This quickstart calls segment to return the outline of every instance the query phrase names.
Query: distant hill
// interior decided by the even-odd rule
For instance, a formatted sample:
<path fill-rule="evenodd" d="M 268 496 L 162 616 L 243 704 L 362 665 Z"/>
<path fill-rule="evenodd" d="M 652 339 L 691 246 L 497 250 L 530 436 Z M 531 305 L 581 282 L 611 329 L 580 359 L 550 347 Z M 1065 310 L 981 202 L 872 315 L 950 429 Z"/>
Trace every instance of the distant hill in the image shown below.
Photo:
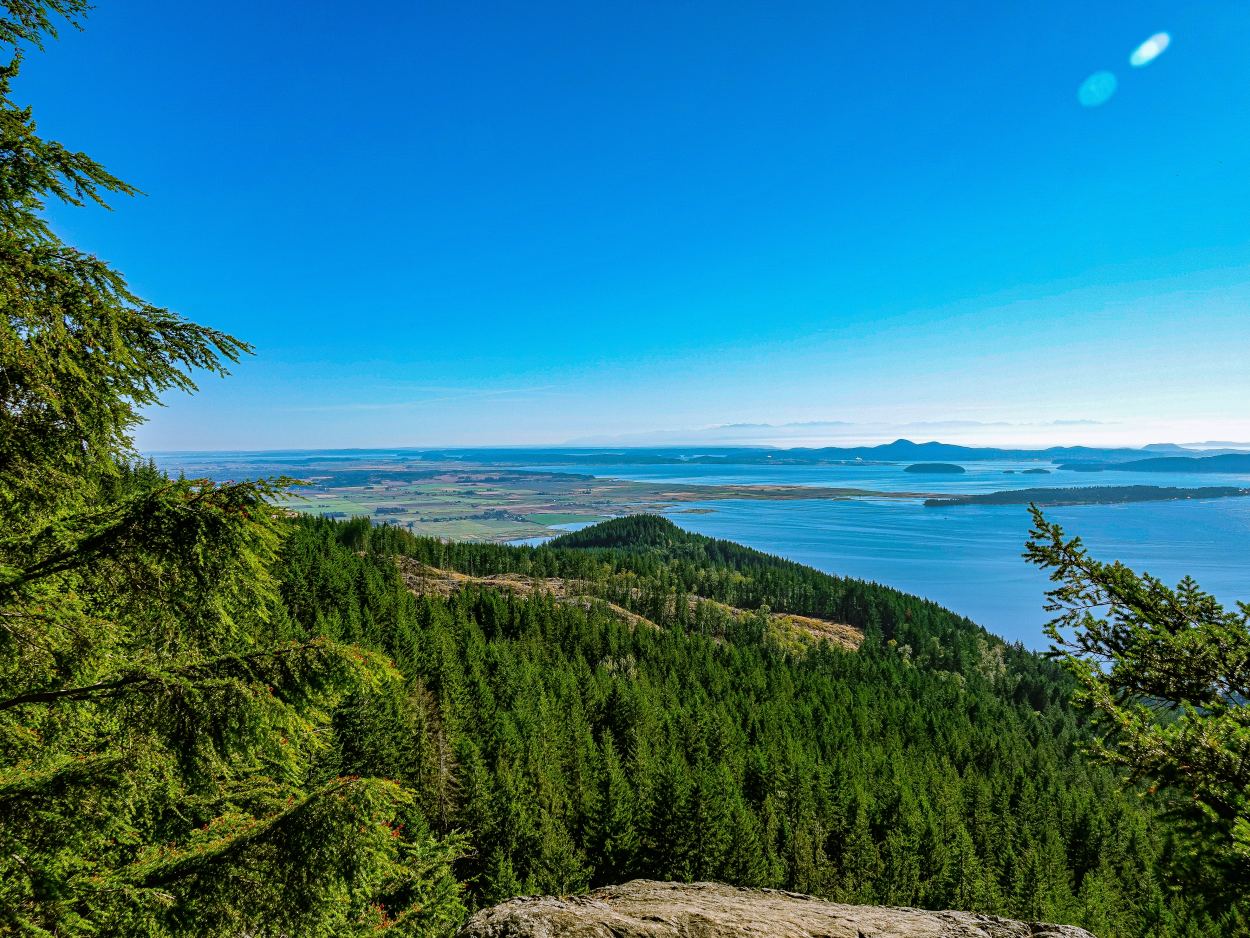
<path fill-rule="evenodd" d="M 1111 469 L 1118 471 L 1145 472 L 1220 473 L 1229 474 L 1250 473 L 1250 453 L 1230 453 L 1212 456 L 1179 456 L 1157 457 L 1120 462 L 1073 462 L 1059 464 L 1060 470 L 1095 472 Z"/>
<path fill-rule="evenodd" d="M 421 451 L 421 459 L 456 459 L 482 464 L 509 465 L 706 464 L 738 465 L 765 464 L 777 465 L 864 462 L 957 462 L 1007 460 L 1069 464 L 1116 464 L 1162 458 L 1218 458 L 1173 444 L 1154 444 L 1141 448 L 1052 447 L 1041 449 L 1014 449 L 966 446 L 932 441 L 919 443 L 905 439 L 872 446 L 803 448 L 671 446 L 659 447 L 623 447 L 485 448 Z M 1240 456 L 1250 459 L 1250 453 L 1235 453 Z"/>

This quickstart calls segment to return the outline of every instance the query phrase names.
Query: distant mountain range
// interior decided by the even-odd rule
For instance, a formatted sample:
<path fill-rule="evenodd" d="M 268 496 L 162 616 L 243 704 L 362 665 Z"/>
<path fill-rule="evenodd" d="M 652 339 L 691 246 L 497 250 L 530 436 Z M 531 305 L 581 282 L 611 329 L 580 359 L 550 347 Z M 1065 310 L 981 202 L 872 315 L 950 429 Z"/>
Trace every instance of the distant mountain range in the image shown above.
<path fill-rule="evenodd" d="M 902 438 L 889 443 L 870 446 L 777 449 L 765 447 L 563 447 L 523 449 L 505 448 L 452 449 L 421 452 L 421 459 L 462 459 L 468 462 L 505 465 L 708 464 L 805 464 L 861 462 L 966 462 L 1016 460 L 1058 463 L 1061 467 L 1093 471 L 1114 466 L 1120 470 L 1133 463 L 1143 466 L 1142 471 L 1242 472 L 1250 459 L 1250 452 L 1239 450 L 1194 450 L 1175 444 L 1153 444 L 1140 448 L 1051 447 L 1043 449 L 1015 449 L 965 446 L 934 441 L 919 443 Z M 1188 463 L 1208 463 L 1211 459 L 1224 460 L 1195 470 Z M 1166 468 L 1152 468 L 1160 463 L 1168 463 Z"/>

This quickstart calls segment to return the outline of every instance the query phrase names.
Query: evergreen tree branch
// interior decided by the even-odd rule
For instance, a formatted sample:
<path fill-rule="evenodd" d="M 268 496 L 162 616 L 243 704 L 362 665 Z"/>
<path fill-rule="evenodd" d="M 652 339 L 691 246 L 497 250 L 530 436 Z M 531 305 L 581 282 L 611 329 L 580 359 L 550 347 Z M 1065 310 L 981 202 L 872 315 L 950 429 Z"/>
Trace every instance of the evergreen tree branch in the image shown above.
<path fill-rule="evenodd" d="M 338 645 L 325 639 L 319 638 L 305 642 L 243 655 L 231 654 L 169 670 L 138 670 L 118 675 L 89 685 L 23 693 L 0 702 L 0 712 L 17 707 L 71 700 L 85 700 L 114 695 L 123 691 L 142 692 L 158 686 L 173 686 L 226 677 L 253 679 L 262 676 L 256 666 L 294 656 L 325 658 L 333 657 L 341 661 L 351 661 L 358 665 L 381 660 L 358 649 Z"/>

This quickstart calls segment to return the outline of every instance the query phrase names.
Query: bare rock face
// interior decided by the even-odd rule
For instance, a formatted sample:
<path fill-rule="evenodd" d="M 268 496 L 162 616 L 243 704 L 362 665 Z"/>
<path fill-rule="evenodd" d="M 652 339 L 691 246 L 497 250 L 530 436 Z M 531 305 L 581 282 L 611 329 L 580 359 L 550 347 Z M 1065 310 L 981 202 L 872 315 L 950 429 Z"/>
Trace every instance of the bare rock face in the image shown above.
<path fill-rule="evenodd" d="M 1087 931 L 1070 926 L 1034 924 L 965 912 L 934 912 L 912 909 L 836 904 L 804 895 L 773 890 L 745 889 L 711 883 L 682 884 L 638 880 L 575 897 L 542 897 L 514 899 L 475 914 L 460 933 L 460 938 L 905 938 L 1094 938 Z"/>

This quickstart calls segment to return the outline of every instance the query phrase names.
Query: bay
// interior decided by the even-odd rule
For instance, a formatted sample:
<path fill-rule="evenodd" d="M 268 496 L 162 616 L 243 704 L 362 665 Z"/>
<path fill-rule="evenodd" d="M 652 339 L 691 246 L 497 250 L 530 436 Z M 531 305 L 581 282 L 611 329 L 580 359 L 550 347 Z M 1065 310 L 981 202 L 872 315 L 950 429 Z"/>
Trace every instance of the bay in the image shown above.
<path fill-rule="evenodd" d="M 1046 576 L 1021 558 L 1031 525 L 1025 505 L 928 508 L 918 499 L 865 499 L 847 500 L 718 500 L 681 504 L 665 514 L 686 530 L 737 542 L 830 572 L 878 582 L 928 598 L 976 621 L 998 635 L 1032 648 L 1045 648 L 1045 593 L 1050 585 Z M 1173 585 L 1187 574 L 1227 604 L 1250 596 L 1250 498 L 1217 499 L 1051 507 L 1045 513 L 1072 535 L 1080 535 L 1096 558 L 1121 561 Z M 1247 476 L 1127 472 L 1019 474 L 1039 463 L 965 463 L 965 475 L 928 476 L 906 473 L 902 465 L 800 466 L 720 466 L 710 465 L 561 467 L 565 471 L 641 481 L 704 484 L 774 484 L 855 487 L 883 491 L 958 493 L 1041 487 L 1100 485 L 1149 485 L 1191 487 L 1250 484 Z"/>

